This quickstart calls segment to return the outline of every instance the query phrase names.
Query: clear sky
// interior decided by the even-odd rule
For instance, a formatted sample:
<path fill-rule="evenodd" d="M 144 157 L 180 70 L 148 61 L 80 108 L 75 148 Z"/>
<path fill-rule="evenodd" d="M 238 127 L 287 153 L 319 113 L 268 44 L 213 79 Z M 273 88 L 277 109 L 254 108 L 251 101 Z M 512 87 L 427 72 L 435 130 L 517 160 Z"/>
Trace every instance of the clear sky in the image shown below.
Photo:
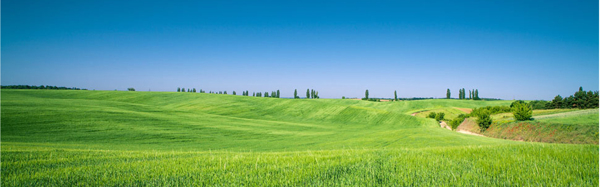
<path fill-rule="evenodd" d="M 371 97 L 393 97 L 393 91 L 397 89 L 399 97 L 445 97 L 446 89 L 450 87 L 453 97 L 458 97 L 458 88 L 479 89 L 480 97 L 510 99 L 540 99 L 551 100 L 556 94 L 571 95 L 581 86 L 586 90 L 599 90 L 599 66 L 598 1 L 427 1 L 326 1 L 266 1 L 260 2 L 238 1 L 108 1 L 54 0 L 50 1 L 2 0 L 1 84 L 53 85 L 101 90 L 124 90 L 131 86 L 140 91 L 175 91 L 178 87 L 193 88 L 216 91 L 237 91 L 240 95 L 242 90 L 268 92 L 279 89 L 284 97 L 291 97 L 295 88 L 304 97 L 307 88 L 319 90 L 320 98 L 363 97 L 365 89 L 369 89 Z"/>

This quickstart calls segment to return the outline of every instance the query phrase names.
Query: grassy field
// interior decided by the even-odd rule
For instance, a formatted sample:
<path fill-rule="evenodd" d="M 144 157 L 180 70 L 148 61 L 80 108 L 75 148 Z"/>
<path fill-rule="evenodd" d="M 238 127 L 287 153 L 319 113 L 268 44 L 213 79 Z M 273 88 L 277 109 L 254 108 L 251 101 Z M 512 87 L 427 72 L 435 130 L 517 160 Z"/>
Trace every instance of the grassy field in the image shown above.
<path fill-rule="evenodd" d="M 245 97 L 241 96 L 166 92 L 75 91 L 45 90 L 2 90 L 2 148 L 2 186 L 92 185 L 111 186 L 181 185 L 319 186 L 336 186 L 349 185 L 372 186 L 415 185 L 437 186 L 456 185 L 496 186 L 555 185 L 598 186 L 598 145 L 553 144 L 520 142 L 466 135 L 439 128 L 435 120 L 410 116 L 414 112 L 444 108 L 469 108 L 500 105 L 509 105 L 511 101 L 485 101 L 427 100 L 392 102 L 375 102 L 334 99 L 303 100 Z"/>

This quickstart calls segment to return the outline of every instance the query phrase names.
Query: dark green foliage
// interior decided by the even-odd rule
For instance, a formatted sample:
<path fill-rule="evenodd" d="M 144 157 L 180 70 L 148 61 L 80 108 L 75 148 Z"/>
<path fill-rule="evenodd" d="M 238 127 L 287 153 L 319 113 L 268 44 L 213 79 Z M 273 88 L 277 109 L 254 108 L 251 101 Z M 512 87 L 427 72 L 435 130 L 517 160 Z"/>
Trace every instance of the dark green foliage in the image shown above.
<path fill-rule="evenodd" d="M 306 96 L 307 99 L 311 98 L 310 97 L 310 89 L 307 89 Z"/>
<path fill-rule="evenodd" d="M 177 92 L 180 92 L 181 90 L 182 89 L 178 87 L 177 90 Z"/>
<path fill-rule="evenodd" d="M 227 91 L 224 91 L 223 94 L 227 94 Z"/>
<path fill-rule="evenodd" d="M 450 89 L 447 89 L 446 98 L 446 99 L 450 99 L 451 97 Z"/>
<path fill-rule="evenodd" d="M 554 109 L 563 108 L 563 98 L 559 95 L 557 95 L 552 101 L 550 106 L 552 107 L 550 108 L 556 108 Z"/>
<path fill-rule="evenodd" d="M 236 92 L 234 91 L 231 93 L 234 95 L 236 95 Z"/>
<path fill-rule="evenodd" d="M 133 88 L 127 88 L 128 91 L 135 91 L 135 89 Z"/>
<path fill-rule="evenodd" d="M 491 114 L 489 115 L 501 113 L 511 112 L 511 108 L 507 106 L 485 106 L 487 107 L 474 108 L 469 115 L 470 116 L 475 117 L 481 114 L 486 113 Z"/>
<path fill-rule="evenodd" d="M 342 99 L 345 99 L 345 96 L 342 96 Z"/>
<path fill-rule="evenodd" d="M 515 101 L 512 105 L 511 103 L 511 109 L 513 113 L 515 120 L 520 121 L 530 120 L 532 116 L 532 110 L 531 106 L 527 103 Z"/>
<path fill-rule="evenodd" d="M 294 99 L 299 98 L 299 96 L 297 94 L 297 89 L 295 89 L 294 92 Z"/>
<path fill-rule="evenodd" d="M 277 90 L 276 97 L 279 98 L 280 98 L 280 92 L 281 91 Z"/>
<path fill-rule="evenodd" d="M 1 86 L 1 89 L 43 89 L 62 90 L 88 90 L 75 87 L 70 87 L 72 88 L 66 87 L 48 86 L 49 85 L 44 86 L 44 85 L 37 86 L 33 85 L 5 85 Z"/>
<path fill-rule="evenodd" d="M 192 91 L 193 92 L 195 93 L 196 92 L 196 88 L 193 88 Z"/>
<path fill-rule="evenodd" d="M 434 112 L 432 112 L 428 114 L 427 118 L 430 118 L 435 119 L 436 115 L 436 113 Z"/>
<path fill-rule="evenodd" d="M 512 102 L 510 106 L 510 108 L 512 108 L 517 104 L 525 104 L 525 102 L 521 100 L 517 100 L 513 102 Z"/>
<path fill-rule="evenodd" d="M 444 119 L 445 113 L 441 112 L 440 112 L 436 114 L 435 117 L 436 121 L 442 121 Z"/>
<path fill-rule="evenodd" d="M 451 121 L 450 120 L 450 125 L 452 129 L 452 130 L 456 130 L 459 125 L 460 127 L 460 125 L 464 120 L 467 116 L 467 115 L 462 114 L 460 115 L 456 118 Z"/>
<path fill-rule="evenodd" d="M 480 129 L 482 132 L 486 130 L 492 123 L 492 119 L 488 113 L 485 112 L 478 115 L 477 123 L 480 128 Z"/>
<path fill-rule="evenodd" d="M 398 101 L 397 93 L 395 89 L 394 94 L 394 101 Z"/>
<path fill-rule="evenodd" d="M 369 93 L 368 88 L 365 92 L 365 98 L 368 99 L 369 99 Z"/>
<path fill-rule="evenodd" d="M 540 109 L 544 109 L 551 108 L 551 102 L 542 100 L 535 100 L 530 102 L 529 101 L 530 106 L 535 110 Z"/>

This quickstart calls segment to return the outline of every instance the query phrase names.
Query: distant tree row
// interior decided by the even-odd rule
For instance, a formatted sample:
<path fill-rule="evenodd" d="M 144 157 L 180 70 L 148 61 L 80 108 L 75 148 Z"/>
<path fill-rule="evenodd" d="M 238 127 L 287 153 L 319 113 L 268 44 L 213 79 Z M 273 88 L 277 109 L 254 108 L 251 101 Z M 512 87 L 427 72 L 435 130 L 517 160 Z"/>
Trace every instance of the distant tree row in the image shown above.
<path fill-rule="evenodd" d="M 318 94 L 319 94 L 318 91 L 311 89 L 307 89 L 306 94 L 306 98 L 309 99 L 318 99 L 320 98 Z"/>
<path fill-rule="evenodd" d="M 589 108 L 599 108 L 599 91 L 584 91 L 581 86 L 578 91 L 568 97 L 564 97 L 564 98 L 559 95 L 555 96 L 555 97 L 551 102 L 545 101 L 533 101 L 530 103 L 534 109 L 542 109 L 542 104 L 544 107 L 544 109 L 574 108 L 584 109 Z"/>
<path fill-rule="evenodd" d="M 75 87 L 61 87 L 45 85 L 36 86 L 34 85 L 3 85 L 2 84 L 1 89 L 42 89 L 61 90 L 88 90 Z"/>
<path fill-rule="evenodd" d="M 476 89 L 472 89 L 474 90 L 469 90 L 469 95 L 468 99 L 477 100 L 481 100 L 480 96 L 479 98 L 478 90 Z M 467 99 L 466 95 L 466 91 L 463 87 L 462 89 L 459 89 L 459 99 Z M 447 89 L 446 98 L 449 99 L 450 97 L 450 91 L 451 90 Z"/>

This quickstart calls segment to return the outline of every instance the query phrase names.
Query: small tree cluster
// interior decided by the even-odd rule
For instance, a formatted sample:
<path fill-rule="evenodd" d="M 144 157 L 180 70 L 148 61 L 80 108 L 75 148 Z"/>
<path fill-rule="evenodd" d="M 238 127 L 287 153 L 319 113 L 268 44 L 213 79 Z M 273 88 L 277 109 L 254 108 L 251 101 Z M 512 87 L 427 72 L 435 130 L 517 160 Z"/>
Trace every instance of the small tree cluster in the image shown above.
<path fill-rule="evenodd" d="M 480 128 L 481 131 L 483 132 L 488 129 L 491 125 L 492 123 L 492 119 L 489 114 L 490 113 L 485 112 L 478 115 L 477 123 Z"/>
<path fill-rule="evenodd" d="M 559 95 L 555 96 L 555 98 L 549 103 L 546 106 L 547 109 L 570 108 L 577 108 L 581 109 L 592 108 L 599 108 L 599 92 L 597 91 L 591 92 L 593 91 L 584 91 L 581 86 L 578 91 L 573 95 L 564 98 Z"/>
<path fill-rule="evenodd" d="M 440 121 L 442 121 L 444 119 L 445 115 L 446 114 L 442 112 L 436 113 L 437 112 L 433 112 L 429 113 L 427 117 L 430 118 L 434 119 L 439 122 Z"/>
<path fill-rule="evenodd" d="M 135 89 L 133 88 L 127 88 L 128 91 L 135 91 Z"/>
<path fill-rule="evenodd" d="M 308 96 L 305 98 L 310 99 L 319 99 L 318 91 L 311 89 L 307 89 L 306 95 Z"/>
<path fill-rule="evenodd" d="M 516 121 L 521 121 L 530 120 L 532 116 L 532 108 L 529 104 L 519 100 L 512 103 L 510 108 L 511 108 L 513 114 Z"/>
<path fill-rule="evenodd" d="M 469 94 L 468 99 L 479 100 L 480 100 L 480 98 L 478 94 L 478 90 L 476 89 L 472 89 L 474 90 L 469 90 Z M 462 89 L 459 89 L 459 99 L 467 99 L 466 95 L 466 91 L 463 87 Z M 447 98 L 449 98 L 450 94 L 449 88 L 447 91 Z"/>

